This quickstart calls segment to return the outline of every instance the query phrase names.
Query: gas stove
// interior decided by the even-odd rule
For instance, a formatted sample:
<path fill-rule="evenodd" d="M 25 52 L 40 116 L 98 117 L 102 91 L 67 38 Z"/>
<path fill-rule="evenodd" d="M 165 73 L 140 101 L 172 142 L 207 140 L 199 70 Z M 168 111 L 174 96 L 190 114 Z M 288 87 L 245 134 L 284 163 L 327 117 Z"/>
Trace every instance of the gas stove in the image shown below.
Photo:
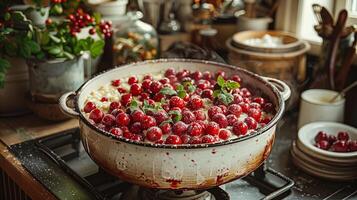
<path fill-rule="evenodd" d="M 191 200 L 262 199 L 353 199 L 357 199 L 357 184 L 353 183 L 338 183 L 321 180 L 310 176 L 300 171 L 292 165 L 289 155 L 290 144 L 293 134 L 294 124 L 291 120 L 297 116 L 290 116 L 290 118 L 285 118 L 279 128 L 272 154 L 265 164 L 249 175 L 244 178 L 211 189 L 199 191 L 165 190 L 157 190 L 140 187 L 121 180 L 111 175 L 99 167 L 93 162 L 85 151 L 80 141 L 79 129 L 74 129 L 63 132 L 44 138 L 29 141 L 11 146 L 11 150 L 27 170 L 41 183 L 59 199 L 138 200 L 172 200 L 176 199 L 185 200 Z"/>

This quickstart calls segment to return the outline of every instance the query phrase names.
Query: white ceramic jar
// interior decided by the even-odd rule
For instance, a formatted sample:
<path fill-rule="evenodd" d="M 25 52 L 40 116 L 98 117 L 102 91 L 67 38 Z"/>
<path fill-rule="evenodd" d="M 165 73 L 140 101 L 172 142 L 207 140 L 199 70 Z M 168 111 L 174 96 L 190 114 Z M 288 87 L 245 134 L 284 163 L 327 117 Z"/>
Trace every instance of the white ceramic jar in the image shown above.
<path fill-rule="evenodd" d="M 328 102 L 339 93 L 335 91 L 322 89 L 311 89 L 304 91 L 301 95 L 301 100 L 299 116 L 298 123 L 298 128 L 299 128 L 308 123 L 318 121 L 343 122 L 344 118 L 344 114 L 345 100 L 344 98 L 340 96 L 334 102 Z"/>

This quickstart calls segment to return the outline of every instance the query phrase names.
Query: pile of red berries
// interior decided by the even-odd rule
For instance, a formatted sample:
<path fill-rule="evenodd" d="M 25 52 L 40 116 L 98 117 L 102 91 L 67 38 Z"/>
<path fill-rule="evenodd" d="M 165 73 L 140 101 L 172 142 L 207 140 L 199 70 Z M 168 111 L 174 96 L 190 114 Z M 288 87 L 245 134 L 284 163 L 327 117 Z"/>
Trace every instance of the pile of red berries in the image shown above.
<path fill-rule="evenodd" d="M 177 72 L 170 68 L 165 71 L 163 78 L 156 80 L 150 75 L 145 75 L 140 82 L 135 76 L 128 77 L 127 82 L 131 89 L 125 89 L 122 79 L 113 80 L 110 87 L 118 91 L 121 96 L 120 101 L 110 102 L 109 110 L 98 109 L 95 102 L 87 101 L 83 109 L 92 123 L 117 137 L 123 137 L 131 140 L 162 144 L 191 144 L 214 143 L 246 135 L 270 122 L 275 112 L 273 104 L 267 99 L 257 96 L 253 96 L 249 89 L 240 87 L 242 81 L 238 75 L 228 77 L 222 70 L 214 74 L 207 71 L 203 73 L 199 71 L 191 72 L 185 69 Z M 108 97 L 102 97 L 100 101 L 104 102 L 108 101 Z"/>
<path fill-rule="evenodd" d="M 70 21 L 70 31 L 71 35 L 75 36 L 77 32 L 78 33 L 82 31 L 80 30 L 85 27 L 92 26 L 91 30 L 90 28 L 88 33 L 92 35 L 96 33 L 96 25 L 95 18 L 90 15 L 91 14 L 86 13 L 81 9 L 77 9 L 76 13 L 75 14 L 71 14 L 67 17 Z M 111 22 L 102 21 L 99 26 L 101 33 L 107 38 L 111 37 L 112 33 L 111 27 Z"/>
<path fill-rule="evenodd" d="M 350 152 L 357 151 L 357 140 L 350 140 L 350 138 L 348 132 L 346 132 L 342 131 L 338 132 L 337 137 L 334 135 L 330 135 L 323 131 L 319 131 L 315 137 L 315 146 L 321 149 L 336 152 Z"/>
<path fill-rule="evenodd" d="M 67 2 L 67 0 L 52 0 L 50 1 L 54 4 L 58 4 Z"/>

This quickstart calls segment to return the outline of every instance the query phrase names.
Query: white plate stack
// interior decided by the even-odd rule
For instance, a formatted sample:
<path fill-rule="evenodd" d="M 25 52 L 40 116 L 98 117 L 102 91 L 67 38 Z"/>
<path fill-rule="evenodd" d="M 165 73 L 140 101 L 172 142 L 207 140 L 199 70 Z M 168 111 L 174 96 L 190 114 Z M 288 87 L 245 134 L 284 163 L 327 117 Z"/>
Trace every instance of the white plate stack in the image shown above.
<path fill-rule="evenodd" d="M 357 179 L 357 151 L 351 152 L 333 152 L 320 149 L 313 145 L 315 144 L 314 138 L 319 131 L 327 132 L 329 135 L 333 135 L 337 136 L 338 131 L 348 131 L 351 140 L 357 140 L 357 129 L 343 124 L 330 122 L 315 122 L 306 125 L 299 129 L 297 140 L 292 143 L 291 151 L 292 159 L 295 165 L 309 174 L 323 178 L 333 180 L 345 181 Z"/>

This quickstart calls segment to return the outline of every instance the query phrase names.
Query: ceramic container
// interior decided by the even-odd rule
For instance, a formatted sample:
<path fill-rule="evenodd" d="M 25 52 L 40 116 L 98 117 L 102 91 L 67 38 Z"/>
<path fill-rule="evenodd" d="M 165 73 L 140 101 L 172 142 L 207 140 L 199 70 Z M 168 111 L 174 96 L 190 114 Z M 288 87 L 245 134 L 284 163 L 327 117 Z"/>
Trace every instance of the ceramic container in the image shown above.
<path fill-rule="evenodd" d="M 298 121 L 298 128 L 300 128 L 304 125 L 311 122 L 320 121 L 343 122 L 344 118 L 344 113 L 345 99 L 340 97 L 335 100 L 334 102 L 330 103 L 329 100 L 333 98 L 338 93 L 330 90 L 318 89 L 311 89 L 304 91 L 301 95 L 301 99 L 299 116 Z"/>
<path fill-rule="evenodd" d="M 116 1 L 111 1 L 99 4 L 100 5 L 93 6 L 96 12 L 97 12 L 101 13 L 104 17 L 111 16 L 120 16 L 125 15 L 126 11 L 126 5 L 128 4 L 128 0 L 114 0 Z"/>
<path fill-rule="evenodd" d="M 149 188 L 172 189 L 199 189 L 210 188 L 245 176 L 259 167 L 270 154 L 275 136 L 276 125 L 284 111 L 284 101 L 289 97 L 290 91 L 288 87 L 279 80 L 271 79 L 266 79 L 240 68 L 224 64 L 208 61 L 177 59 L 163 59 L 136 63 L 113 69 L 91 79 L 75 92 L 70 92 L 63 95 L 60 100 L 60 105 L 64 112 L 71 116 L 79 118 L 82 142 L 87 152 L 97 164 L 110 173 L 126 181 Z M 213 71 L 223 70 L 229 75 L 238 73 L 244 82 L 243 86 L 251 88 L 269 98 L 275 106 L 276 113 L 271 122 L 255 133 L 231 140 L 213 144 L 193 144 L 175 145 L 155 144 L 132 141 L 121 137 L 117 138 L 112 137 L 106 132 L 97 128 L 87 120 L 82 111 L 85 101 L 90 92 L 97 89 L 111 80 L 126 77 L 132 74 L 153 74 L 162 72 L 169 67 L 180 69 L 187 69 L 191 71 Z"/>

